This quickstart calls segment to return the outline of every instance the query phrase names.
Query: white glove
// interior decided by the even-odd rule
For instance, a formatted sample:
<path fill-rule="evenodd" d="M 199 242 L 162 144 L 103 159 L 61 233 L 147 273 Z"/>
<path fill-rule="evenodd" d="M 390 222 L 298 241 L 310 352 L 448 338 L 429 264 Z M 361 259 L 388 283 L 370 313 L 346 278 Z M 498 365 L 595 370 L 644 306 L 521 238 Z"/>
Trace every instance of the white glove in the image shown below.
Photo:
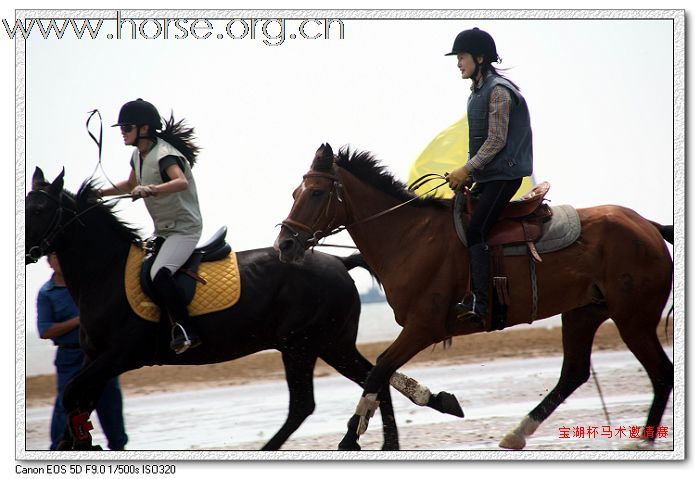
<path fill-rule="evenodd" d="M 154 185 L 138 185 L 132 190 L 130 194 L 131 194 L 132 198 L 136 199 L 140 198 L 144 198 L 157 195 L 157 191 Z"/>

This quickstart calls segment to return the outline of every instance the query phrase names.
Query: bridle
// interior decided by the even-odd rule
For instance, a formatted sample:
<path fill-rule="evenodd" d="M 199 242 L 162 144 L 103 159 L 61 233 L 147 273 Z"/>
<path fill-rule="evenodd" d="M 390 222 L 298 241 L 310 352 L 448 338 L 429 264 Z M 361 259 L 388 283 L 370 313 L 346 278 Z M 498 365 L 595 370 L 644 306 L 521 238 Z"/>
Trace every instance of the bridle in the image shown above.
<path fill-rule="evenodd" d="M 346 226 L 341 225 L 331 230 L 331 226 L 337 217 L 338 206 L 336 206 L 333 216 L 324 229 L 315 229 L 324 213 L 322 208 L 311 227 L 289 217 L 280 224 L 291 232 L 291 237 L 305 249 L 309 243 L 313 249 L 322 238 L 334 235 L 360 224 L 368 222 L 383 216 L 427 195 L 447 183 L 444 176 L 433 173 L 429 173 L 419 178 L 410 185 L 409 189 L 414 190 L 433 180 L 440 179 L 444 181 L 439 185 L 420 195 L 414 197 L 404 202 Z M 325 213 L 327 217 L 334 197 L 347 208 L 347 204 L 340 195 L 343 185 L 339 178 L 335 174 L 311 170 L 303 176 L 303 180 L 314 177 L 326 178 L 333 183 L 328 195 L 328 201 L 325 208 Z M 300 241 L 298 228 L 311 235 L 305 244 Z"/>
<path fill-rule="evenodd" d="M 27 196 L 34 194 L 43 195 L 53 201 L 58 205 L 50 222 L 45 231 L 42 235 L 38 245 L 32 246 L 27 254 L 25 254 L 25 259 L 32 263 L 36 263 L 42 256 L 50 252 L 51 246 L 53 241 L 60 231 L 64 228 L 61 224 L 63 218 L 64 208 L 62 200 L 63 194 L 62 190 L 57 199 L 45 191 L 41 190 L 34 190 Z M 75 217 L 76 213 L 72 211 Z"/>
<path fill-rule="evenodd" d="M 312 247 L 317 245 L 322 238 L 338 233 L 346 228 L 341 226 L 331 231 L 331 226 L 336 219 L 338 212 L 338 204 L 345 204 L 341 196 L 342 184 L 339 179 L 335 174 L 311 170 L 303 176 L 303 180 L 316 177 L 328 179 L 331 183 L 331 188 L 327 196 L 328 198 L 325 208 L 321 209 L 314 223 L 310 226 L 289 217 L 281 223 L 282 227 L 286 227 L 291 233 L 291 237 L 296 241 L 305 249 L 307 245 L 302 243 L 299 237 L 299 229 L 307 233 L 311 236 L 307 241 Z M 323 229 L 317 229 L 323 215 L 330 216 L 330 209 L 333 204 L 336 204 L 333 215 Z M 338 203 L 333 203 L 334 196 Z"/>
<path fill-rule="evenodd" d="M 76 210 L 64 206 L 63 201 L 64 193 L 62 190 L 57 198 L 43 190 L 33 190 L 27 195 L 37 194 L 41 194 L 57 203 L 57 207 L 51 220 L 45 231 L 41 236 L 41 239 L 37 245 L 31 247 L 25 255 L 25 260 L 31 263 L 35 263 L 43 256 L 52 252 L 52 246 L 59 234 L 61 233 L 76 220 L 82 225 L 85 226 L 79 218 L 92 209 L 108 201 L 127 198 L 131 198 L 131 195 L 125 195 L 113 197 L 108 200 L 102 200 L 80 212 Z M 72 214 L 72 218 L 64 222 L 64 210 Z"/>

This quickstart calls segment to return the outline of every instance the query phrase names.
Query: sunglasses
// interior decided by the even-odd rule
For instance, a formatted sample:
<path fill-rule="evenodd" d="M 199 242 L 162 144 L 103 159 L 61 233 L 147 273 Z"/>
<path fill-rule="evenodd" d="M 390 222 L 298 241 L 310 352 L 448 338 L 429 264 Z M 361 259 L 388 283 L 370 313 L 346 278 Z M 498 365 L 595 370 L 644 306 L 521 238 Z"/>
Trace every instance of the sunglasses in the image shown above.
<path fill-rule="evenodd" d="M 121 132 L 125 134 L 127 134 L 132 131 L 135 127 L 135 125 L 121 125 L 120 128 Z"/>

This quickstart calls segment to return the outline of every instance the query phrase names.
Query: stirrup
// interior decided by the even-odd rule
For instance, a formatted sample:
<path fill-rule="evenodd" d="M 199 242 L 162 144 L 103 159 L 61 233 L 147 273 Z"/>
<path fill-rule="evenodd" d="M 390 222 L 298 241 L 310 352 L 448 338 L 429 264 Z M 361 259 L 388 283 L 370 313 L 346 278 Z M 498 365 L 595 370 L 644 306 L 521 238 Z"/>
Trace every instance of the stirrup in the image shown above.
<path fill-rule="evenodd" d="M 457 319 L 461 321 L 467 321 L 471 323 L 475 324 L 479 326 L 484 330 L 486 326 L 486 322 L 484 316 L 479 314 L 472 309 L 472 305 L 466 304 L 461 302 L 456 304 L 455 309 L 457 313 Z"/>
<path fill-rule="evenodd" d="M 195 338 L 191 338 L 188 334 L 185 328 L 179 323 L 175 322 L 172 327 L 171 332 L 171 337 L 170 348 L 177 354 L 181 354 L 183 353 L 192 347 L 194 347 L 200 344 Z M 178 329 L 182 334 L 177 336 L 178 340 L 184 336 L 184 341 L 181 342 L 177 341 L 176 343 L 176 333 Z"/>

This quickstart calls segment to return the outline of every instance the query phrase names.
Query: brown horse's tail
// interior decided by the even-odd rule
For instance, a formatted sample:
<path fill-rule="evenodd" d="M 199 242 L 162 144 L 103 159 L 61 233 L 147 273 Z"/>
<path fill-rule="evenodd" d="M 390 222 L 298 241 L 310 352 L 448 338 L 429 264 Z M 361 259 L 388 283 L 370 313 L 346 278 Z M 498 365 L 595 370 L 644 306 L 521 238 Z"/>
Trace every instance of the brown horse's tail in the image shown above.
<path fill-rule="evenodd" d="M 337 257 L 344 265 L 348 271 L 352 270 L 356 267 L 360 267 L 368 271 L 377 283 L 381 286 L 381 281 L 377 275 L 366 262 L 360 253 L 355 253 L 351 255 L 346 257 Z"/>
<path fill-rule="evenodd" d="M 673 225 L 661 225 L 655 222 L 648 220 L 660 233 L 664 239 L 666 241 L 671 244 L 674 244 L 674 230 Z M 668 341 L 668 331 L 669 321 L 673 314 L 674 306 L 673 308 L 673 302 L 666 316 L 665 321 L 665 328 L 666 338 Z"/>
<path fill-rule="evenodd" d="M 673 225 L 661 225 L 655 222 L 648 220 L 651 224 L 655 226 L 662 236 L 664 240 L 671 244 L 675 243 L 674 242 L 674 230 Z"/>

